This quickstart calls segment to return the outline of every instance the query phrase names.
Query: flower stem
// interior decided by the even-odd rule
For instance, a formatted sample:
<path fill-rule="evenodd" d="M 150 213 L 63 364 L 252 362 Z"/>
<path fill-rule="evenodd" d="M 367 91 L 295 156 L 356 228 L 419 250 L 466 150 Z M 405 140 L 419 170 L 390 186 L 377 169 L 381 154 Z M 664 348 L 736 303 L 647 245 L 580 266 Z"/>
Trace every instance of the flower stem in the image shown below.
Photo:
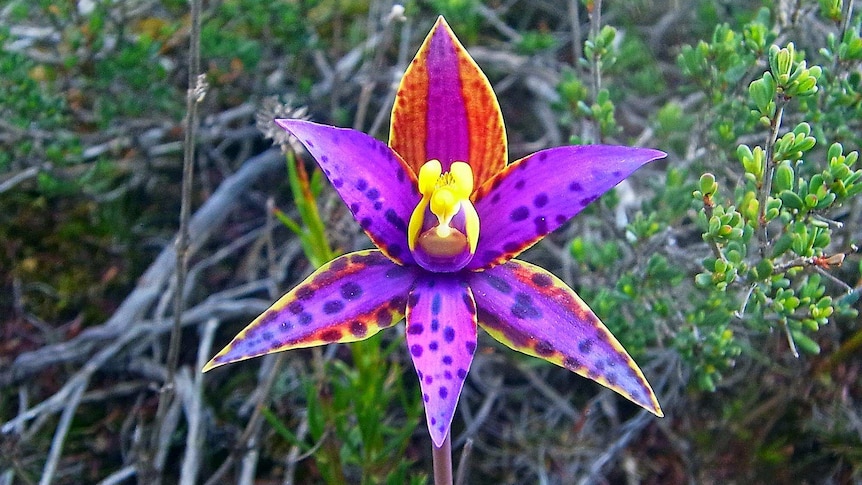
<path fill-rule="evenodd" d="M 434 485 L 452 485 L 453 479 L 451 453 L 451 433 L 447 433 L 446 437 L 443 443 L 439 448 L 432 444 L 433 456 Z"/>

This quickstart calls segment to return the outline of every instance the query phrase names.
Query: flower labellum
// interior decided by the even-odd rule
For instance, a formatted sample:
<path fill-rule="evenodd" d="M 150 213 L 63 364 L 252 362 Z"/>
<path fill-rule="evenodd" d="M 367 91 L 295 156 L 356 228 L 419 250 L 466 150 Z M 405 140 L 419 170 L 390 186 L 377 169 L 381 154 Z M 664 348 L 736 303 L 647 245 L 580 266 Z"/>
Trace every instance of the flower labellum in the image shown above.
<path fill-rule="evenodd" d="M 636 364 L 610 332 L 574 291 L 549 271 L 513 258 L 561 225 L 643 165 L 666 155 L 658 150 L 613 146 L 566 146 L 539 151 L 507 165 L 507 147 L 502 115 L 488 80 L 440 16 L 405 73 L 392 112 L 389 146 L 361 132 L 291 119 L 275 120 L 305 146 L 377 248 L 342 255 L 317 270 L 256 318 L 205 366 L 204 370 L 269 353 L 336 342 L 363 340 L 406 317 L 406 342 L 419 379 L 431 438 L 438 448 L 445 441 L 477 344 L 477 326 L 510 348 L 552 362 L 610 388 L 658 416 L 663 415 L 653 391 Z"/>

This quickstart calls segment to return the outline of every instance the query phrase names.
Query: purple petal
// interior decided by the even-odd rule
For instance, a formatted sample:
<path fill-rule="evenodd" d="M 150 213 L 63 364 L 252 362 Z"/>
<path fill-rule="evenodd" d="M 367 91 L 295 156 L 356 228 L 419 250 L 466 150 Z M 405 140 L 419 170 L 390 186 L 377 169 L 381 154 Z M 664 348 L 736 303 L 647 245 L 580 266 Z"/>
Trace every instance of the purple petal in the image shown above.
<path fill-rule="evenodd" d="M 481 228 L 475 257 L 466 268 L 474 270 L 493 266 L 511 259 L 565 222 L 643 165 L 667 155 L 657 150 L 614 146 L 566 146 L 541 151 L 516 161 L 486 183 L 476 192 L 474 204 L 481 222 Z"/>
<path fill-rule="evenodd" d="M 494 338 L 513 349 L 557 364 L 603 385 L 659 416 L 663 415 L 654 393 L 637 365 L 601 321 L 573 291 L 555 276 L 539 267 L 517 260 L 510 261 L 485 271 L 470 274 L 469 283 L 475 297 L 478 312 L 478 323 Z"/>
<path fill-rule="evenodd" d="M 406 338 L 408 347 L 420 381 L 429 431 L 435 446 L 440 447 L 449 431 L 456 406 L 475 351 L 477 339 L 475 302 L 469 289 L 460 277 L 450 274 L 425 273 L 418 280 L 408 299 Z"/>
<path fill-rule="evenodd" d="M 378 250 L 365 250 L 344 255 L 323 266 L 286 294 L 243 330 L 204 367 L 204 372 L 221 365 L 279 351 L 322 345 L 327 343 L 363 340 L 401 320 L 406 306 L 407 296 L 415 278 L 413 270 L 395 264 Z"/>
<path fill-rule="evenodd" d="M 414 174 L 398 155 L 385 144 L 361 132 L 298 120 L 276 120 L 277 124 L 298 138 L 314 157 L 355 218 L 378 248 L 399 264 L 409 264 L 413 262 L 407 243 L 407 223 L 414 208 L 420 199 Z"/>

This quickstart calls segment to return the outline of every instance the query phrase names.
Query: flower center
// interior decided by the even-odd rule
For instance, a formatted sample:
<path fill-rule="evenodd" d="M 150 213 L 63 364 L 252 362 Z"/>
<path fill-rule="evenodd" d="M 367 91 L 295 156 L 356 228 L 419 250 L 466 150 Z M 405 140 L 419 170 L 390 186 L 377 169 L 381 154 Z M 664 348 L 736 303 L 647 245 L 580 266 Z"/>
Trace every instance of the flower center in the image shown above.
<path fill-rule="evenodd" d="M 448 172 L 442 172 L 442 166 L 438 160 L 430 160 L 421 167 L 418 179 L 419 190 L 423 197 L 412 213 L 408 228 L 408 244 L 418 264 L 429 271 L 440 272 L 451 272 L 462 268 L 472 259 L 478 241 L 479 227 L 479 218 L 469 198 L 473 190 L 473 175 L 471 167 L 466 162 L 453 162 Z"/>

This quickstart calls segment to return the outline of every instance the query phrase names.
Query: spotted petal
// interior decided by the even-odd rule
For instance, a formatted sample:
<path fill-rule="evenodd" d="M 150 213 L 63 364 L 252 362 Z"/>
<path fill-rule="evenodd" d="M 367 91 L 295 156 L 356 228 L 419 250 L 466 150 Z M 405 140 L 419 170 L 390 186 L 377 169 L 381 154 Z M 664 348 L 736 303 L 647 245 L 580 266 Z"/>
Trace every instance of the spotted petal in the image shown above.
<path fill-rule="evenodd" d="M 487 268 L 507 261 L 535 243 L 565 222 L 643 165 L 655 159 L 663 158 L 666 154 L 657 150 L 616 146 L 566 146 L 541 151 L 516 161 L 479 188 L 474 197 L 474 204 L 482 224 L 475 257 L 468 265 L 468 269 Z"/>
<path fill-rule="evenodd" d="M 242 331 L 203 368 L 204 372 L 221 365 L 279 351 L 315 346 L 335 342 L 348 342 L 362 340 L 399 321 L 403 316 L 409 289 L 415 280 L 414 271 L 394 264 L 378 250 L 365 250 L 344 255 L 323 266 L 275 303 Z"/>
<path fill-rule="evenodd" d="M 464 161 L 472 166 L 477 187 L 503 168 L 507 160 L 507 145 L 502 116 L 497 100 L 488 80 L 455 36 L 444 19 L 440 16 L 403 76 L 392 112 L 390 134 L 390 146 L 417 172 L 427 160 L 438 159 L 446 172 L 453 161 Z"/>
<path fill-rule="evenodd" d="M 492 337 L 513 349 L 554 363 L 595 381 L 615 391 L 658 416 L 663 415 L 654 393 L 638 367 L 616 339 L 580 298 L 558 278 L 541 268 L 518 260 L 513 260 L 482 272 L 470 273 L 469 282 L 477 304 L 478 322 Z"/>
<path fill-rule="evenodd" d="M 392 259 L 400 264 L 408 264 L 413 262 L 407 243 L 407 223 L 414 208 L 420 199 L 413 171 L 385 144 L 363 133 L 354 130 L 338 128 L 300 120 L 279 119 L 275 122 L 299 139 L 314 157 L 355 218 L 377 247 Z"/>
<path fill-rule="evenodd" d="M 408 299 L 406 340 L 418 375 L 425 405 L 426 417 L 430 434 L 435 445 L 440 447 L 449 431 L 454 412 L 468 371 L 472 361 L 477 342 L 476 307 L 470 290 L 461 278 L 451 274 L 427 273 L 418 279 Z"/>

